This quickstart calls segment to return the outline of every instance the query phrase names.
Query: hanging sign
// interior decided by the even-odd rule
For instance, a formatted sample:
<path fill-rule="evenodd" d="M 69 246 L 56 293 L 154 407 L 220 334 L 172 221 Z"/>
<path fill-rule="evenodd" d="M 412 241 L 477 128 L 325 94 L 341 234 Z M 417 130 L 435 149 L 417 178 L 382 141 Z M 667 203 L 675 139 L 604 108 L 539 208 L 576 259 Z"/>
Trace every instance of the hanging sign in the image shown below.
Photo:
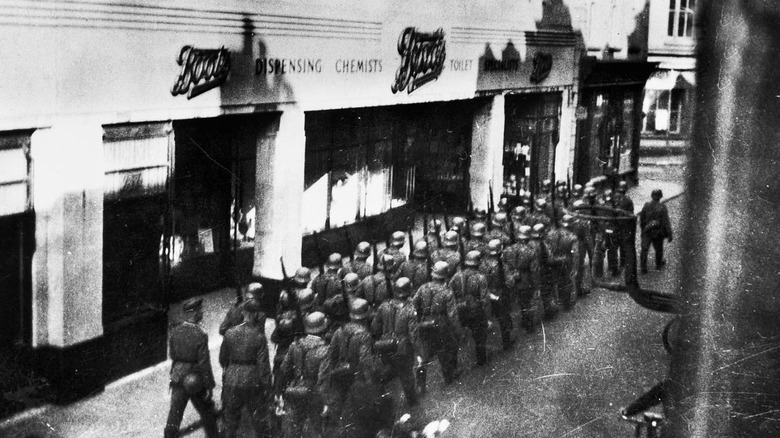
<path fill-rule="evenodd" d="M 429 82 L 436 80 L 442 72 L 446 55 L 445 48 L 444 31 L 440 28 L 432 33 L 419 32 L 413 27 L 408 27 L 402 33 L 398 42 L 398 52 L 401 56 L 401 63 L 395 75 L 395 81 L 390 88 L 394 94 L 405 89 L 410 93 Z"/>
<path fill-rule="evenodd" d="M 187 94 L 187 99 L 191 99 L 205 92 L 221 85 L 225 80 L 230 70 L 230 53 L 224 46 L 220 49 L 197 49 L 190 46 L 184 46 L 178 55 L 177 64 L 181 66 L 181 70 L 177 79 L 171 90 L 171 95 L 176 96 L 182 94 Z"/>

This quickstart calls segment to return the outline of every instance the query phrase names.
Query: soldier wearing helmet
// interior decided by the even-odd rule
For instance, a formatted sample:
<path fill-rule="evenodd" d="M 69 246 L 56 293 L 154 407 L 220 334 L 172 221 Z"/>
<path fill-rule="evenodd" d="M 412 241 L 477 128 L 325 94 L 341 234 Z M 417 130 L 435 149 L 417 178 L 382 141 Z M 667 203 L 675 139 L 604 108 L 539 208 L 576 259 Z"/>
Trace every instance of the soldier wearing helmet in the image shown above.
<path fill-rule="evenodd" d="M 244 309 L 244 322 L 226 332 L 219 352 L 219 362 L 224 370 L 223 385 L 223 412 L 224 422 L 223 437 L 235 438 L 243 408 L 250 413 L 255 435 L 262 436 L 268 434 L 270 426 L 269 409 L 272 394 L 271 375 L 267 343 L 264 333 L 264 328 L 260 324 L 263 319 L 260 306 L 251 301 Z"/>
<path fill-rule="evenodd" d="M 373 268 L 371 264 L 367 263 L 367 260 L 371 253 L 371 247 L 370 243 L 363 241 L 358 244 L 355 249 L 352 260 L 349 261 L 344 268 L 346 273 L 351 272 L 357 274 L 360 280 L 361 280 L 373 273 Z"/>
<path fill-rule="evenodd" d="M 492 226 L 491 230 L 485 235 L 484 240 L 488 242 L 494 239 L 497 239 L 501 241 L 502 245 L 507 246 L 511 244 L 511 239 L 509 235 L 508 225 L 508 218 L 506 213 L 502 211 L 493 214 Z"/>
<path fill-rule="evenodd" d="M 488 296 L 491 301 L 491 306 L 492 313 L 499 323 L 503 347 L 506 351 L 514 345 L 511 334 L 513 329 L 511 314 L 512 298 L 511 293 L 514 288 L 514 274 L 504 262 L 502 244 L 500 239 L 494 239 L 488 242 L 488 256 L 483 259 L 478 270 L 486 277 L 488 285 Z"/>
<path fill-rule="evenodd" d="M 349 309 L 350 321 L 336 330 L 332 337 L 326 357 L 320 369 L 319 381 L 323 382 L 325 406 L 322 414 L 325 420 L 326 436 L 335 436 L 345 432 L 349 436 L 372 436 L 364 430 L 366 418 L 366 410 L 375 407 L 384 391 L 377 378 L 378 360 L 374 353 L 373 342 L 370 331 L 369 303 L 360 297 L 351 301 Z"/>
<path fill-rule="evenodd" d="M 390 298 L 392 294 L 388 286 L 393 279 L 394 265 L 395 260 L 391 254 L 381 254 L 379 262 L 379 272 L 367 277 L 360 282 L 355 296 L 362 299 L 368 303 L 368 319 L 372 319 L 376 311 L 382 302 Z"/>
<path fill-rule="evenodd" d="M 618 252 L 620 245 L 620 230 L 617 222 L 613 221 L 600 221 L 599 226 L 601 237 L 600 244 L 596 245 L 594 268 L 598 274 L 603 274 L 604 255 L 606 255 L 608 267 L 612 277 L 616 277 L 619 275 Z M 600 204 L 605 207 L 615 208 L 614 196 L 611 188 L 604 191 Z M 600 214 L 614 218 L 615 214 L 604 211 Z"/>
<path fill-rule="evenodd" d="M 547 233 L 546 242 L 550 252 L 550 264 L 552 268 L 552 277 L 558 298 L 565 310 L 570 310 L 575 304 L 575 293 L 574 280 L 576 276 L 577 264 L 579 250 L 577 236 L 566 226 L 570 226 L 573 219 L 572 215 L 563 215 L 562 222 L 562 227 L 552 229 Z"/>
<path fill-rule="evenodd" d="M 553 267 L 551 263 L 551 253 L 546 242 L 547 227 L 542 222 L 534 225 L 532 229 L 530 246 L 535 250 L 539 264 L 539 287 L 544 309 L 544 317 L 547 319 L 553 318 L 557 313 L 558 309 L 553 277 Z"/>
<path fill-rule="evenodd" d="M 668 211 L 666 205 L 660 202 L 663 195 L 661 189 L 657 189 L 652 192 L 650 202 L 645 203 L 639 215 L 640 222 L 641 238 L 640 266 L 643 274 L 647 272 L 647 259 L 651 243 L 655 253 L 655 263 L 656 269 L 661 269 L 666 263 L 663 256 L 663 250 L 664 240 L 668 239 L 671 243 L 673 238 L 671 224 Z"/>
<path fill-rule="evenodd" d="M 432 261 L 434 265 L 441 260 L 448 264 L 449 273 L 448 278 L 455 273 L 460 263 L 459 240 L 459 236 L 457 232 L 451 230 L 446 232 L 443 238 L 442 243 L 444 247 L 433 252 L 432 257 Z"/>
<path fill-rule="evenodd" d="M 583 195 L 583 191 L 584 189 L 582 185 L 580 184 L 575 184 L 573 187 L 570 199 L 570 204 L 578 200 L 582 199 Z"/>
<path fill-rule="evenodd" d="M 284 398 L 289 417 L 283 429 L 283 436 L 289 438 L 305 436 L 312 436 L 320 433 L 322 429 L 320 414 L 323 408 L 323 401 L 317 387 L 319 370 L 328 353 L 328 346 L 325 335 L 328 330 L 329 322 L 326 316 L 321 312 L 313 312 L 304 318 L 305 335 L 293 342 L 280 365 L 278 377 L 275 381 L 276 395 Z"/>
<path fill-rule="evenodd" d="M 549 198 L 552 188 L 552 181 L 549 179 L 545 179 L 542 183 L 540 192 L 540 198 L 545 198 L 543 199 Z"/>
<path fill-rule="evenodd" d="M 428 227 L 428 231 L 425 237 L 426 242 L 430 251 L 432 252 L 441 248 L 442 248 L 442 221 L 438 219 L 432 219 L 429 223 Z"/>
<path fill-rule="evenodd" d="M 406 234 L 402 231 L 396 231 L 392 233 L 390 240 L 390 245 L 383 250 L 383 254 L 390 254 L 394 259 L 392 274 L 395 275 L 396 271 L 407 258 L 405 254 L 401 251 L 406 242 Z"/>
<path fill-rule="evenodd" d="M 401 266 L 396 272 L 396 279 L 403 277 L 409 279 L 411 283 L 412 291 L 416 291 L 417 288 L 429 280 L 429 260 L 428 245 L 424 239 L 419 239 L 415 244 L 411 255 L 408 260 L 404 261 Z"/>
<path fill-rule="evenodd" d="M 288 280 L 290 281 L 285 282 L 284 287 L 281 291 L 277 302 L 276 313 L 277 316 L 286 311 L 297 310 L 298 306 L 297 300 L 296 300 L 298 292 L 309 287 L 311 280 L 311 272 L 307 267 L 302 267 L 297 269 L 293 277 Z"/>
<path fill-rule="evenodd" d="M 413 298 L 413 302 L 417 313 L 422 347 L 421 358 L 423 365 L 420 369 L 417 378 L 421 392 L 425 392 L 427 366 L 436 355 L 440 363 L 445 384 L 451 383 L 456 377 L 455 373 L 457 366 L 457 354 L 459 341 L 462 337 L 462 330 L 458 319 L 456 302 L 452 291 L 447 284 L 447 279 L 451 276 L 448 264 L 444 261 L 437 261 L 433 267 L 431 276 L 432 280 L 419 288 Z"/>
<path fill-rule="evenodd" d="M 548 202 L 545 198 L 537 198 L 532 209 L 527 209 L 527 213 L 523 222 L 524 225 L 533 226 L 538 223 L 542 223 L 549 226 L 551 223 L 551 216 L 549 215 Z"/>
<path fill-rule="evenodd" d="M 202 419 L 207 438 L 218 438 L 218 433 L 212 398 L 212 391 L 215 385 L 209 353 L 208 344 L 208 336 L 201 328 L 199 324 L 203 317 L 201 297 L 185 301 L 182 309 L 184 321 L 171 329 L 169 336 L 169 351 L 171 359 L 170 384 L 170 390 L 171 396 L 169 413 L 164 431 L 164 438 L 177 438 L 182 418 L 188 401 L 192 402 Z"/>
<path fill-rule="evenodd" d="M 514 291 L 521 310 L 521 326 L 529 333 L 534 331 L 534 308 L 532 299 L 539 287 L 539 263 L 537 251 L 530 243 L 532 228 L 526 225 L 518 226 L 516 243 L 504 250 L 504 257 L 509 270 L 515 277 L 514 282 L 515 286 Z"/>
<path fill-rule="evenodd" d="M 263 287 L 261 283 L 256 282 L 252 282 L 244 288 L 243 300 L 233 305 L 226 313 L 218 329 L 219 334 L 224 336 L 228 329 L 238 325 L 243 321 L 243 307 L 251 301 L 259 303 L 263 300 Z"/>
<path fill-rule="evenodd" d="M 375 349 L 384 363 L 390 367 L 392 378 L 398 378 L 402 386 L 408 405 L 413 407 L 417 402 L 417 396 L 413 371 L 415 357 L 414 344 L 417 338 L 417 316 L 415 308 L 410 297 L 413 290 L 413 284 L 409 278 L 401 277 L 395 283 L 393 289 L 393 297 L 381 304 L 371 323 L 371 331 L 375 339 L 379 339 L 375 345 Z"/>
<path fill-rule="evenodd" d="M 593 259 L 593 248 L 594 244 L 591 232 L 591 222 L 586 219 L 580 219 L 574 216 L 568 215 L 572 218 L 566 221 L 565 227 L 569 229 L 574 233 L 578 240 L 577 269 L 574 281 L 574 285 L 578 298 L 590 294 L 590 290 L 585 287 L 583 280 L 585 268 L 585 257 L 587 255 L 592 265 Z M 576 200 L 571 207 L 574 213 L 580 212 L 588 215 L 589 211 L 583 209 L 585 203 L 581 200 Z"/>
<path fill-rule="evenodd" d="M 342 283 L 341 283 L 343 264 L 342 256 L 337 253 L 332 253 L 328 258 L 325 266 L 325 272 L 315 277 L 311 284 L 311 288 L 315 294 L 316 306 L 315 310 L 324 311 L 325 301 L 330 298 L 342 294 Z"/>
<path fill-rule="evenodd" d="M 459 321 L 462 326 L 469 329 L 474 340 L 477 366 L 485 365 L 487 358 L 486 346 L 488 323 L 490 315 L 490 302 L 488 296 L 488 286 L 486 277 L 479 271 L 482 255 L 478 250 L 472 250 L 465 255 L 465 268 L 454 275 L 449 282 L 449 287 L 453 292 L 457 305 Z"/>
<path fill-rule="evenodd" d="M 634 204 L 632 199 L 627 195 L 628 185 L 627 181 L 619 181 L 614 198 L 614 203 L 615 207 L 626 212 L 632 216 L 634 213 Z M 629 227 L 629 222 L 623 221 L 618 224 L 619 241 L 618 252 L 619 264 L 620 268 L 624 268 L 626 263 L 626 258 L 625 249 L 630 239 L 635 238 Z"/>
<path fill-rule="evenodd" d="M 469 237 L 464 244 L 464 250 L 466 255 L 472 251 L 478 251 L 481 255 L 485 255 L 487 251 L 487 242 L 485 239 L 486 232 L 487 232 L 485 224 L 481 222 L 476 222 L 471 225 L 470 237 Z"/>

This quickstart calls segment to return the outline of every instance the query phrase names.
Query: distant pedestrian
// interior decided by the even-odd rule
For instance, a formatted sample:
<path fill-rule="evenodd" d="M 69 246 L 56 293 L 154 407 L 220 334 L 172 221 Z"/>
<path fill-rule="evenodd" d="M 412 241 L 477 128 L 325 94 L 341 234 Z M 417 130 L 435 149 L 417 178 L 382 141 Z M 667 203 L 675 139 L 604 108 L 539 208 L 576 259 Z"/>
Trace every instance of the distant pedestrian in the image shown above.
<path fill-rule="evenodd" d="M 212 391 L 215 386 L 208 346 L 208 335 L 200 328 L 199 323 L 203 318 L 201 298 L 186 300 L 183 306 L 184 321 L 172 329 L 169 335 L 169 349 L 172 362 L 170 377 L 170 388 L 171 394 L 169 414 L 164 432 L 164 438 L 174 438 L 178 436 L 179 429 L 187 402 L 191 401 L 202 418 L 205 433 L 208 438 L 217 438 L 218 434 L 212 396 Z"/>
<path fill-rule="evenodd" d="M 667 207 L 659 201 L 663 196 L 661 189 L 655 189 L 651 195 L 651 201 L 647 202 L 640 213 L 641 241 L 641 246 L 640 265 L 642 273 L 647 273 L 647 260 L 650 244 L 652 244 L 655 253 L 656 265 L 656 269 L 660 269 L 664 266 L 666 262 L 663 256 L 663 247 L 664 239 L 668 239 L 671 243 L 673 238 L 671 225 Z"/>

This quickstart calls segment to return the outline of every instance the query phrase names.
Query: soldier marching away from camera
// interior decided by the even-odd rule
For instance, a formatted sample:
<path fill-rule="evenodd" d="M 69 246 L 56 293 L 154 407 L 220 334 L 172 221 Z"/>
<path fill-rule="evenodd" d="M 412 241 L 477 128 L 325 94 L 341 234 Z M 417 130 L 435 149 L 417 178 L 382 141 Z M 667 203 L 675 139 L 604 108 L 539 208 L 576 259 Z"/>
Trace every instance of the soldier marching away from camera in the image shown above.
<path fill-rule="evenodd" d="M 224 337 L 220 350 L 219 361 L 224 370 L 223 391 L 224 438 L 232 438 L 236 436 L 242 410 L 246 407 L 251 417 L 251 423 L 256 435 L 261 437 L 270 436 L 270 403 L 272 398 L 271 373 L 267 343 L 261 323 L 262 317 L 261 307 L 256 303 L 250 302 L 243 309 L 244 319 L 243 323 L 228 330 Z"/>
<path fill-rule="evenodd" d="M 572 189 L 572 191 L 569 200 L 569 204 L 570 206 L 575 202 L 583 199 L 584 189 L 582 185 L 580 184 L 575 184 Z"/>
<path fill-rule="evenodd" d="M 444 247 L 435 251 L 432 253 L 432 261 L 434 265 L 439 262 L 442 261 L 447 263 L 448 269 L 446 275 L 446 279 L 449 279 L 456 271 L 460 263 L 461 256 L 459 250 L 459 236 L 457 232 L 450 230 L 445 233 L 442 243 Z"/>
<path fill-rule="evenodd" d="M 501 245 L 505 247 L 511 245 L 511 239 L 507 231 L 507 214 L 501 211 L 494 214 L 492 221 L 492 227 L 490 231 L 489 230 L 483 239 L 488 242 L 492 240 L 497 239 L 501 241 Z"/>
<path fill-rule="evenodd" d="M 603 224 L 599 221 L 590 221 L 591 242 L 592 242 L 591 264 L 592 276 L 596 278 L 603 278 L 604 274 L 604 239 L 602 230 Z M 599 205 L 597 198 L 597 192 L 595 188 L 587 185 L 584 191 L 585 205 L 591 207 Z M 594 208 L 583 210 L 579 211 L 592 216 L 602 215 L 600 211 Z"/>
<path fill-rule="evenodd" d="M 343 260 L 341 255 L 337 253 L 332 253 L 328 258 L 325 267 L 325 272 L 315 277 L 311 284 L 311 288 L 314 292 L 316 301 L 315 310 L 321 311 L 325 311 L 325 301 L 335 296 L 341 295 L 342 291 L 342 284 Z"/>
<path fill-rule="evenodd" d="M 483 258 L 487 253 L 487 240 L 485 240 L 486 226 L 483 222 L 476 222 L 471 225 L 470 237 L 469 237 L 464 244 L 464 250 L 467 254 L 472 251 L 478 251 Z"/>
<path fill-rule="evenodd" d="M 548 227 L 552 224 L 550 212 L 548 206 L 547 200 L 543 198 L 537 198 L 534 207 L 534 209 L 527 214 L 524 224 L 532 227 L 538 223 L 541 223 Z"/>
<path fill-rule="evenodd" d="M 488 244 L 488 256 L 482 260 L 478 270 L 485 275 L 488 283 L 488 295 L 491 302 L 491 308 L 492 312 L 499 324 L 502 341 L 502 345 L 504 350 L 511 348 L 514 344 L 511 334 L 513 330 L 513 325 L 511 315 L 511 303 L 512 299 L 511 292 L 514 287 L 513 274 L 505 264 L 503 258 L 503 248 L 500 239 L 493 239 Z"/>
<path fill-rule="evenodd" d="M 590 290 L 584 286 L 583 280 L 585 269 L 585 256 L 587 255 L 591 265 L 593 264 L 593 244 L 591 232 L 591 222 L 585 219 L 573 217 L 566 227 L 570 229 L 576 236 L 578 240 L 578 248 L 577 263 L 578 269 L 575 275 L 574 281 L 574 285 L 577 296 L 581 297 L 590 293 Z M 573 211 L 585 214 L 590 213 L 580 209 L 586 205 L 582 200 L 578 200 L 573 203 Z"/>
<path fill-rule="evenodd" d="M 534 311 L 533 298 L 539 289 L 540 274 L 538 254 L 534 246 L 530 244 L 532 228 L 526 225 L 520 225 L 517 232 L 517 242 L 504 251 L 504 256 L 510 271 L 516 276 L 515 283 L 515 291 L 521 311 L 521 325 L 529 334 L 535 330 L 534 321 Z"/>
<path fill-rule="evenodd" d="M 603 260 L 605 253 L 607 260 L 607 267 L 612 277 L 616 277 L 619 275 L 618 252 L 620 245 L 620 226 L 614 221 L 601 221 L 599 226 L 602 236 L 602 245 L 596 247 L 599 252 L 595 253 L 596 263 L 601 265 L 601 270 L 603 271 Z M 601 199 L 600 205 L 611 208 L 615 208 L 614 197 L 611 189 L 605 190 Z M 614 217 L 615 213 L 602 212 L 599 214 L 610 217 Z"/>
<path fill-rule="evenodd" d="M 427 232 L 425 236 L 425 240 L 431 253 L 443 247 L 442 242 L 442 221 L 438 219 L 432 219 L 429 223 Z"/>
<path fill-rule="evenodd" d="M 388 290 L 388 281 L 392 281 L 392 273 L 394 269 L 394 259 L 392 255 L 388 254 L 381 254 L 379 262 L 379 272 L 365 278 L 359 285 L 356 293 L 356 297 L 366 300 L 368 304 L 368 315 L 369 321 L 372 320 L 380 304 L 392 296 L 391 291 Z"/>
<path fill-rule="evenodd" d="M 202 298 L 186 300 L 183 305 L 184 321 L 171 329 L 169 336 L 169 350 L 172 363 L 170 375 L 170 388 L 171 396 L 169 413 L 164 431 L 164 438 L 177 438 L 184 411 L 189 400 L 202 417 L 205 433 L 208 438 L 217 438 L 218 434 L 212 394 L 215 384 L 210 359 L 207 334 L 200 328 L 199 323 L 202 319 Z"/>
<path fill-rule="evenodd" d="M 517 236 L 519 231 L 519 227 L 527 224 L 525 223 L 526 219 L 528 213 L 526 208 L 522 206 L 517 206 L 512 209 L 510 216 L 510 219 L 513 230 L 514 235 Z"/>
<path fill-rule="evenodd" d="M 300 291 L 308 288 L 311 281 L 311 272 L 307 267 L 302 267 L 297 269 L 293 277 L 288 280 L 290 280 L 285 288 L 281 291 L 279 296 L 276 314 L 278 315 L 287 310 L 297 310 L 296 298 Z"/>
<path fill-rule="evenodd" d="M 555 287 L 553 275 L 553 267 L 551 261 L 552 255 L 545 240 L 547 228 L 543 223 L 538 223 L 532 228 L 532 232 L 530 244 L 534 247 L 539 261 L 540 277 L 539 287 L 544 309 L 544 319 L 551 319 L 557 314 L 558 310 L 557 298 L 555 295 Z"/>
<path fill-rule="evenodd" d="M 449 230 L 454 231 L 463 239 L 465 238 L 467 222 L 463 217 L 456 216 L 452 218 Z"/>
<path fill-rule="evenodd" d="M 402 251 L 403 246 L 405 245 L 406 239 L 405 233 L 402 231 L 396 231 L 392 233 L 390 241 L 390 246 L 384 249 L 382 255 L 389 255 L 393 257 L 393 263 L 390 271 L 391 277 L 396 277 L 396 271 L 407 258 L 405 254 Z"/>
<path fill-rule="evenodd" d="M 324 405 L 318 381 L 320 368 L 328 353 L 328 346 L 324 336 L 328 329 L 328 318 L 321 312 L 314 312 L 305 316 L 304 323 L 306 335 L 293 342 L 280 365 L 279 377 L 275 383 L 276 393 L 282 395 L 288 414 L 283 426 L 283 436 L 291 438 L 320 436 L 322 431 L 322 420 L 321 413 Z"/>
<path fill-rule="evenodd" d="M 651 201 L 644 204 L 639 216 L 642 233 L 640 263 L 641 273 L 647 273 L 647 259 L 650 245 L 652 244 L 655 253 L 656 269 L 660 269 L 664 266 L 666 262 L 663 256 L 663 249 L 664 239 L 668 239 L 671 244 L 673 238 L 671 225 L 667 208 L 664 204 L 660 202 L 663 195 L 660 189 L 652 190 L 651 197 Z"/>
<path fill-rule="evenodd" d="M 381 304 L 371 324 L 371 331 L 376 339 L 375 350 L 383 362 L 390 367 L 392 378 L 398 378 L 401 383 L 407 403 L 413 407 L 417 402 L 417 396 L 413 371 L 415 356 L 415 344 L 417 340 L 417 313 L 410 298 L 413 288 L 410 278 L 400 277 L 395 283 L 393 289 L 393 298 Z"/>
<path fill-rule="evenodd" d="M 263 290 L 262 284 L 254 282 L 246 286 L 243 299 L 242 301 L 238 302 L 228 310 L 219 327 L 218 331 L 223 337 L 227 330 L 242 323 L 243 321 L 243 308 L 248 302 L 253 301 L 259 302 L 262 300 Z"/>
<path fill-rule="evenodd" d="M 478 250 L 472 250 L 467 253 L 465 259 L 465 268 L 455 274 L 449 282 L 449 286 L 455 297 L 460 322 L 463 327 L 470 329 L 475 345 L 476 366 L 484 365 L 487 360 L 486 344 L 487 338 L 488 323 L 490 316 L 490 302 L 488 294 L 488 280 L 478 269 L 481 263 L 482 255 Z"/>
<path fill-rule="evenodd" d="M 355 249 L 352 259 L 347 263 L 344 269 L 348 273 L 354 273 L 358 275 L 359 280 L 362 280 L 373 273 L 373 267 L 367 261 L 371 253 L 371 244 L 364 241 L 359 243 Z"/>
<path fill-rule="evenodd" d="M 453 292 L 448 286 L 446 282 L 450 275 L 450 268 L 445 261 L 437 261 L 433 267 L 430 281 L 419 288 L 413 299 L 418 319 L 421 344 L 421 358 L 422 364 L 417 375 L 420 392 L 424 394 L 426 387 L 427 368 L 435 355 L 439 360 L 445 384 L 451 383 L 456 377 L 458 343 L 462 336 L 462 330 L 458 320 L 456 304 Z"/>
<path fill-rule="evenodd" d="M 312 309 L 314 302 L 314 294 L 312 290 L 307 288 L 297 292 L 293 302 L 297 304 L 294 309 L 285 310 L 276 316 L 276 325 L 271 335 L 271 341 L 276 345 L 276 349 L 273 361 L 273 372 L 275 380 L 279 378 L 280 366 L 290 346 L 296 339 L 304 334 L 304 323 L 303 325 L 304 312 L 308 313 Z"/>
<path fill-rule="evenodd" d="M 625 251 L 628 247 L 628 241 L 634 237 L 629 228 L 631 223 L 627 221 L 623 221 L 618 224 L 619 236 L 619 245 L 618 249 L 619 259 L 619 266 L 621 269 L 625 267 L 626 263 L 626 256 Z M 628 185 L 626 181 L 620 181 L 618 185 L 614 199 L 615 207 L 632 215 L 634 214 L 634 204 L 632 199 L 627 195 Z"/>
<path fill-rule="evenodd" d="M 568 214 L 563 216 L 561 221 L 562 227 L 554 228 L 547 233 L 546 240 L 551 253 L 550 264 L 552 265 L 553 279 L 557 292 L 558 297 L 565 310 L 569 310 L 575 305 L 576 295 L 574 281 L 576 275 L 579 250 L 577 237 L 569 228 L 574 217 Z"/>
<path fill-rule="evenodd" d="M 350 304 L 350 321 L 334 333 L 326 358 L 321 366 L 319 380 L 325 387 L 325 406 L 322 413 L 325 422 L 326 436 L 367 437 L 372 436 L 388 422 L 392 425 L 392 408 L 386 404 L 391 400 L 385 394 L 378 378 L 379 363 L 374 353 L 373 342 L 368 327 L 368 301 L 357 297 Z"/>
<path fill-rule="evenodd" d="M 425 240 L 420 239 L 414 244 L 414 248 L 408 260 L 404 261 L 401 266 L 397 271 L 398 278 L 405 277 L 411 281 L 412 293 L 416 292 L 419 287 L 429 281 L 430 260 L 430 256 L 428 252 L 428 246 Z"/>

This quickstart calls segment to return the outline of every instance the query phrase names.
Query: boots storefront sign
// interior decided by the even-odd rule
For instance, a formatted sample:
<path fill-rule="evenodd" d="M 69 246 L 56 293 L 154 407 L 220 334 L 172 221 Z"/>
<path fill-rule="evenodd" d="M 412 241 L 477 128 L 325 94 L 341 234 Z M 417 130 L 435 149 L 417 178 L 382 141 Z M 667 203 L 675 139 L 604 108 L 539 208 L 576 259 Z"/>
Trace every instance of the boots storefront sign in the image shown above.
<path fill-rule="evenodd" d="M 184 46 L 178 55 L 177 64 L 181 66 L 180 72 L 171 90 L 171 94 L 175 96 L 183 94 L 187 94 L 187 99 L 191 99 L 224 83 L 230 70 L 230 52 L 223 47 L 219 49 L 197 49 L 191 46 Z"/>
<path fill-rule="evenodd" d="M 401 63 L 396 73 L 394 82 L 391 86 L 391 92 L 396 93 L 405 89 L 410 93 L 429 82 L 436 80 L 442 72 L 446 55 L 445 47 L 444 32 L 441 28 L 432 33 L 419 32 L 413 27 L 408 27 L 402 33 L 398 42 L 398 52 L 401 56 Z"/>

